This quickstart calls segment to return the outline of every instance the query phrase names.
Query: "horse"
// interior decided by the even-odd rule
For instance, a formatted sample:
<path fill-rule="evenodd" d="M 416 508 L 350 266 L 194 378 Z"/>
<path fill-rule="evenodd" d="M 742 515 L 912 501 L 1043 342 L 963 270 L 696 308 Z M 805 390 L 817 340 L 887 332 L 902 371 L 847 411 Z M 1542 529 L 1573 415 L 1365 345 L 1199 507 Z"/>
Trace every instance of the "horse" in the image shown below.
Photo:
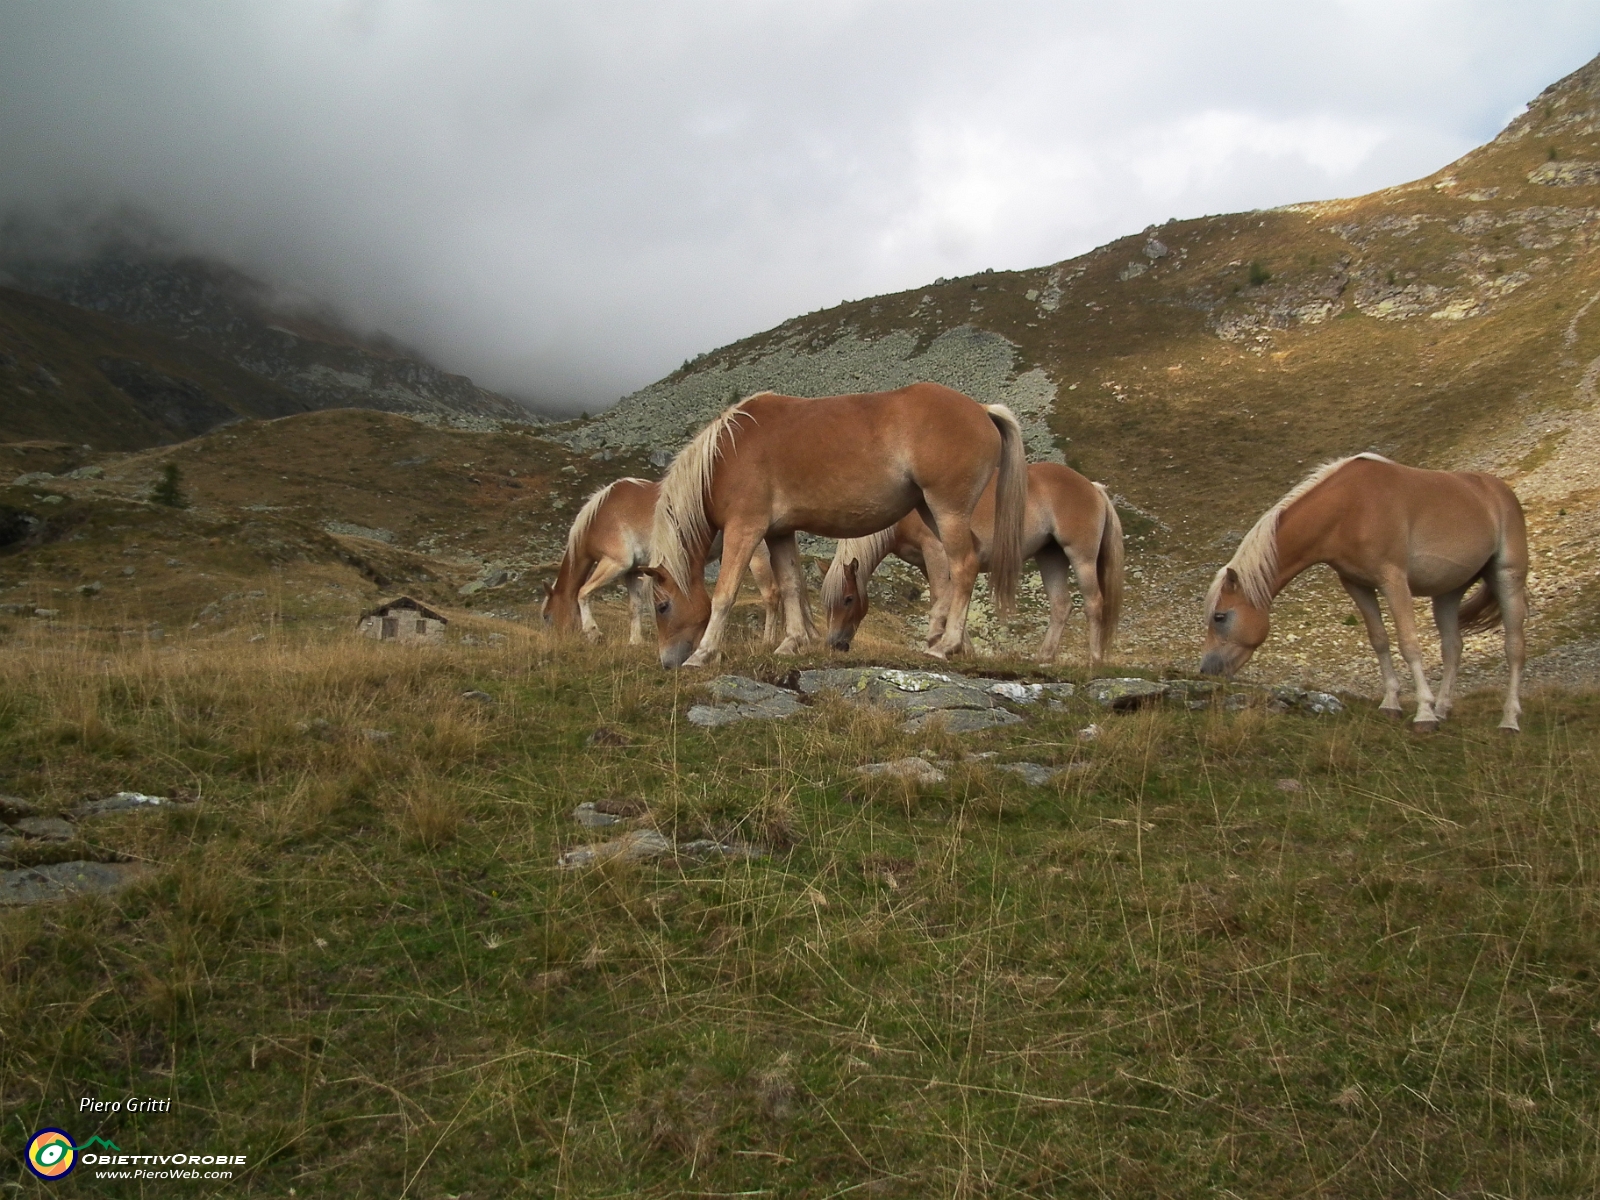
<path fill-rule="evenodd" d="M 915 507 L 938 533 L 951 571 L 951 610 L 943 638 L 927 651 L 940 659 L 960 650 L 978 559 L 969 521 L 985 487 L 998 470 L 995 530 L 991 552 L 991 582 L 998 607 L 1010 610 L 1020 572 L 1022 520 L 1026 501 L 1026 463 L 1019 424 L 1004 405 L 984 405 L 939 384 L 919 383 L 892 391 L 805 399 L 763 392 L 733 405 L 705 426 L 675 458 L 663 480 L 651 537 L 655 558 L 647 572 L 654 580 L 659 656 L 664 667 L 701 666 L 716 659 L 740 574 L 758 541 L 766 540 L 785 609 L 785 637 L 777 653 L 791 654 L 815 638 L 794 536 L 798 529 L 838 538 L 860 537 L 893 524 Z M 707 595 L 700 569 L 716 529 L 724 533 L 724 568 L 712 597 Z"/>
<path fill-rule="evenodd" d="M 1037 562 L 1051 606 L 1051 618 L 1038 654 L 1041 662 L 1054 662 L 1072 606 L 1069 566 L 1084 597 L 1091 673 L 1109 651 L 1119 621 L 1123 589 L 1124 540 L 1121 522 L 1105 488 L 1061 463 L 1036 463 L 1028 466 L 1026 507 L 1021 555 Z M 841 540 L 823 578 L 822 599 L 828 620 L 828 643 L 834 650 L 849 651 L 855 632 L 869 611 L 866 584 L 883 559 L 892 553 L 918 569 L 928 578 L 932 602 L 928 639 L 936 642 L 947 624 L 948 572 L 936 535 L 914 509 L 893 526 L 865 538 Z M 973 511 L 972 530 L 979 545 L 980 569 L 987 570 L 993 531 L 995 493 L 992 480 Z"/>
<path fill-rule="evenodd" d="M 1382 672 L 1384 692 L 1380 710 L 1400 718 L 1399 687 L 1377 594 L 1383 592 L 1404 658 L 1414 677 L 1418 703 L 1413 728 L 1431 732 L 1449 713 L 1462 650 L 1462 632 L 1503 626 L 1509 680 L 1500 728 L 1519 730 L 1519 689 L 1524 660 L 1525 583 L 1528 565 L 1525 519 L 1518 500 L 1506 482 L 1488 474 L 1417 469 L 1369 453 L 1332 461 L 1315 470 L 1267 511 L 1244 537 L 1231 561 L 1218 571 L 1207 596 L 1202 673 L 1233 675 L 1268 636 L 1271 600 L 1296 576 L 1318 562 L 1330 565 L 1361 614 Z M 1429 688 L 1417 640 L 1412 596 L 1430 596 L 1441 641 L 1444 670 L 1437 698 Z"/>
<path fill-rule="evenodd" d="M 651 560 L 650 532 L 660 488 L 656 482 L 625 476 L 597 490 L 586 500 L 573 521 L 554 585 L 547 584 L 541 615 L 545 623 L 566 634 L 581 631 L 593 642 L 603 635 L 589 608 L 592 594 L 622 577 L 630 598 L 630 644 L 643 644 L 643 619 L 650 606 L 650 581 L 639 570 Z M 764 641 L 776 641 L 779 605 L 777 591 L 764 545 L 750 561 L 750 570 L 760 590 L 766 611 Z M 720 545 L 712 545 L 708 559 L 720 558 Z"/>

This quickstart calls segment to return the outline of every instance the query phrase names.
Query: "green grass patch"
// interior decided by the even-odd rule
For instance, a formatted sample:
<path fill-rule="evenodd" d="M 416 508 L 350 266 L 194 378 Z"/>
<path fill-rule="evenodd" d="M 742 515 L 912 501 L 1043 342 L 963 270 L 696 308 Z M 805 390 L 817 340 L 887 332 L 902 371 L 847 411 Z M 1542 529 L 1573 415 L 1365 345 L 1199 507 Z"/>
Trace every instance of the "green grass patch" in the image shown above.
<path fill-rule="evenodd" d="M 1442 733 L 1423 739 L 1359 706 L 1336 718 L 1213 709 L 1108 715 L 1080 700 L 968 738 L 905 735 L 895 719 L 826 699 L 787 721 L 700 730 L 683 719 L 700 675 L 661 672 L 647 653 L 514 636 L 501 648 L 413 649 L 347 641 L 119 652 L 88 645 L 16 645 L 3 665 L 0 788 L 64 810 L 82 794 L 132 788 L 194 797 L 183 810 L 113 816 L 81 828 L 97 846 L 150 868 L 122 894 L 0 913 L 0 1147 L 17 1179 L 27 1135 L 49 1124 L 146 1154 L 201 1148 L 251 1157 L 236 1180 L 181 1185 L 194 1195 L 478 1196 L 1592 1194 L 1598 1180 L 1593 1115 L 1600 1100 L 1597 739 L 1600 705 L 1593 696 L 1531 696 L 1520 739 L 1497 731 L 1498 696 L 1468 696 Z M 765 858 L 558 869 L 561 850 L 609 836 L 571 821 L 577 803 L 642 798 L 663 834 L 760 842 Z M 924 751 L 951 764 L 946 783 L 923 789 L 855 776 L 856 764 Z M 79 1116 L 80 1097 L 172 1096 L 171 1114 Z M 1065 767 L 1040 789 L 962 751 Z M 154 1184 L 94 1182 L 82 1167 L 55 1195 L 148 1195 Z M 795 663 L 736 654 L 730 668 L 774 679 Z"/>

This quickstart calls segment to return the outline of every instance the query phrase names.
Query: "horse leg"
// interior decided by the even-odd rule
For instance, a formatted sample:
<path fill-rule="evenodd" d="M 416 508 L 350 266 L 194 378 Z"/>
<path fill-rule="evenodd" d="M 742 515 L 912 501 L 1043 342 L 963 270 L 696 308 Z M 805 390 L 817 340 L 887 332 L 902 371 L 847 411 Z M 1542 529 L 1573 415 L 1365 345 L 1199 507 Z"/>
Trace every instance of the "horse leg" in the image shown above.
<path fill-rule="evenodd" d="M 578 604 L 583 634 L 590 640 L 598 642 L 603 639 L 603 634 L 592 614 L 589 599 L 593 593 L 614 582 L 630 568 L 610 558 L 602 558 L 597 563 L 578 592 Z"/>
<path fill-rule="evenodd" d="M 762 641 L 765 646 L 776 642 L 780 621 L 782 598 L 774 575 L 772 560 L 765 541 L 757 543 L 750 564 L 750 572 L 761 594 L 765 615 Z"/>
<path fill-rule="evenodd" d="M 1055 662 L 1072 608 L 1071 570 L 1076 568 L 1057 544 L 1047 543 L 1034 556 L 1040 572 L 1044 589 L 1050 601 L 1050 620 L 1036 659 L 1043 665 Z M 1094 618 L 1100 603 L 1099 592 L 1093 581 L 1093 572 L 1077 570 L 1076 574 L 1084 591 L 1086 608 L 1090 612 L 1089 635 L 1089 657 L 1091 674 L 1098 658 L 1097 629 Z M 1090 608 L 1090 589 L 1093 589 L 1093 608 Z"/>
<path fill-rule="evenodd" d="M 1501 721 L 1499 727 L 1511 731 L 1520 731 L 1520 685 L 1525 659 L 1524 621 L 1526 613 L 1525 580 L 1522 571 L 1502 566 L 1496 566 L 1496 590 L 1501 610 L 1508 667 L 1508 688 Z"/>
<path fill-rule="evenodd" d="M 636 572 L 630 572 L 626 580 L 630 603 L 630 645 L 644 644 L 644 624 L 645 614 L 651 612 L 653 591 L 649 577 Z"/>
<path fill-rule="evenodd" d="M 783 603 L 785 622 L 785 637 L 774 652 L 781 655 L 792 655 L 816 639 L 815 629 L 811 622 L 806 593 L 806 587 L 795 536 L 792 534 L 768 541 L 773 571 Z"/>
<path fill-rule="evenodd" d="M 1446 720 L 1453 705 L 1452 692 L 1456 682 L 1462 654 L 1463 642 L 1459 620 L 1459 609 L 1465 588 L 1433 598 L 1433 611 L 1436 625 L 1440 634 L 1443 665 L 1443 671 L 1434 710 L 1440 721 Z"/>
<path fill-rule="evenodd" d="M 686 667 L 702 667 L 718 659 L 727 620 L 760 535 L 752 530 L 725 530 L 721 564 L 712 598 L 710 617 L 698 647 L 682 664 Z"/>
<path fill-rule="evenodd" d="M 1434 696 L 1429 686 L 1418 640 L 1411 592 L 1403 570 L 1398 568 L 1389 572 L 1383 586 L 1384 597 L 1389 607 L 1402 657 L 1411 669 L 1416 690 L 1418 708 L 1413 720 L 1413 728 L 1418 731 L 1430 732 L 1438 728 L 1438 717 L 1433 708 Z"/>
<path fill-rule="evenodd" d="M 937 538 L 929 538 L 923 545 L 924 570 L 928 583 L 930 606 L 926 645 L 931 647 L 940 641 L 947 625 L 951 593 L 949 562 Z"/>
<path fill-rule="evenodd" d="M 1341 578 L 1341 583 L 1355 604 L 1364 621 L 1370 641 L 1378 660 L 1385 688 L 1379 711 L 1399 719 L 1403 714 L 1399 699 L 1400 681 L 1393 662 L 1389 638 L 1375 590 Z"/>
<path fill-rule="evenodd" d="M 964 515 L 952 512 L 939 514 L 938 527 L 941 533 L 941 541 L 949 566 L 949 604 L 947 622 L 939 642 L 929 647 L 927 653 L 942 660 L 960 651 L 964 645 L 971 645 L 966 639 L 966 626 L 972 591 L 978 572 L 979 558 L 968 520 Z"/>

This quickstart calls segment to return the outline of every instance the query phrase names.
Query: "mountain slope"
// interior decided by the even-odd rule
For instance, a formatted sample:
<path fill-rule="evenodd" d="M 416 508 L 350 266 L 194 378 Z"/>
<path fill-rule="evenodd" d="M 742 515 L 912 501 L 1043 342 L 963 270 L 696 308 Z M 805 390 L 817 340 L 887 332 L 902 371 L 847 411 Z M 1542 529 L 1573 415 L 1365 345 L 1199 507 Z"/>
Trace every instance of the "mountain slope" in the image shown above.
<path fill-rule="evenodd" d="M 380 336 L 358 336 L 327 314 L 310 314 L 277 299 L 265 285 L 221 264 L 197 258 L 165 258 L 113 250 L 83 259 L 32 257 L 12 249 L 4 255 L 4 276 L 22 292 L 63 302 L 87 314 L 110 318 L 160 339 L 161 355 L 171 357 L 173 342 L 196 348 L 212 362 L 231 365 L 234 384 L 207 404 L 195 397 L 186 421 L 166 422 L 168 432 L 191 436 L 224 420 L 223 409 L 268 417 L 294 411 L 353 407 L 433 416 L 466 424 L 502 421 L 537 422 L 540 418 L 518 403 L 427 363 L 418 353 Z M 182 392 L 181 385 L 153 383 L 124 368 L 106 379 L 139 404 L 142 392 Z M 65 332 L 72 322 L 58 310 L 52 310 L 56 325 Z M 102 334 L 106 326 L 83 322 L 85 334 Z"/>

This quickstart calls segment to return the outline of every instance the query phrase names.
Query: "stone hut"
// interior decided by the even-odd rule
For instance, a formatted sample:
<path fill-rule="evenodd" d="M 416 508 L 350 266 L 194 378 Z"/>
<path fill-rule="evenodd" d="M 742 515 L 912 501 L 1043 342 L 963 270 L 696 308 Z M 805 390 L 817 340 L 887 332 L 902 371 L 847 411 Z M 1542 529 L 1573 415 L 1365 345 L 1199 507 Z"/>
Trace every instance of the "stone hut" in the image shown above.
<path fill-rule="evenodd" d="M 357 627 L 358 634 L 375 639 L 408 642 L 442 643 L 448 619 L 410 596 L 399 596 L 361 614 Z"/>

